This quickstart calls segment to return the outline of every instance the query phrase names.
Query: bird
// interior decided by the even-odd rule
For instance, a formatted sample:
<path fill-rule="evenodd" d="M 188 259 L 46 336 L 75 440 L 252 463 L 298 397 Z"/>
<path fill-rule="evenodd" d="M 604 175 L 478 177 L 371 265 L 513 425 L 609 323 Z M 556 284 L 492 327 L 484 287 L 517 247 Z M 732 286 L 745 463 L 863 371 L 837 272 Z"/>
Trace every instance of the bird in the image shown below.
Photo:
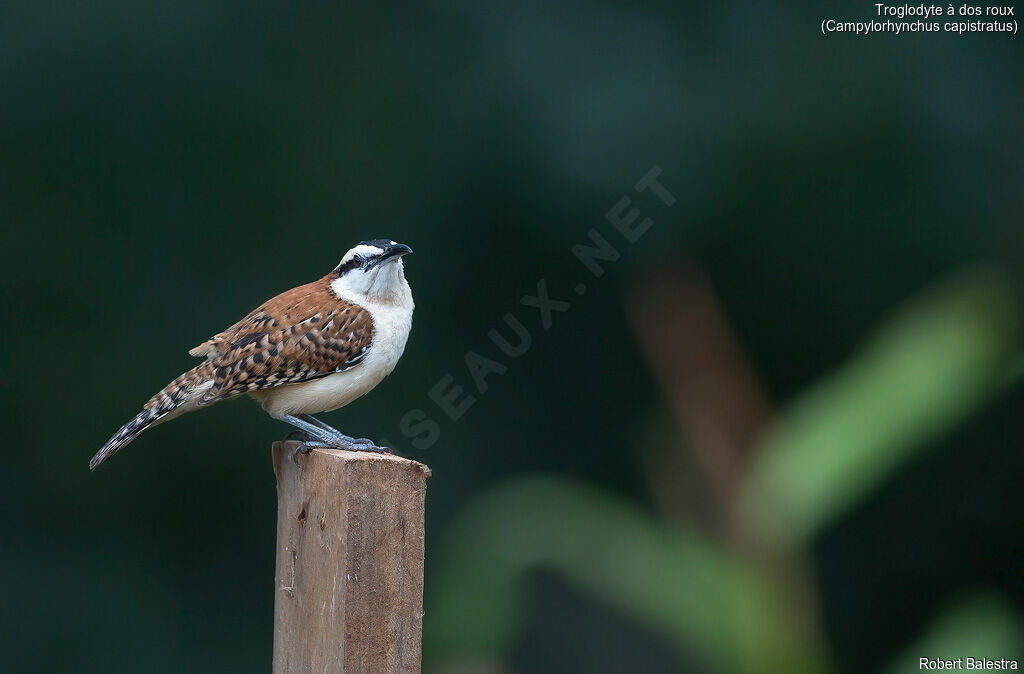
<path fill-rule="evenodd" d="M 152 397 L 139 412 L 108 440 L 89 462 L 92 471 L 150 427 L 219 402 L 247 394 L 258 402 L 271 417 L 295 426 L 305 437 L 292 457 L 322 446 L 359 451 L 389 451 L 365 438 L 352 438 L 311 415 L 338 409 L 368 393 L 392 372 L 403 353 L 411 330 L 414 303 L 410 286 L 405 278 L 403 257 L 413 251 L 409 246 L 389 239 L 364 240 L 348 250 L 333 270 L 318 280 L 290 289 L 264 302 L 239 321 L 189 351 L 192 356 L 206 358 L 200 365 L 186 371 Z"/>

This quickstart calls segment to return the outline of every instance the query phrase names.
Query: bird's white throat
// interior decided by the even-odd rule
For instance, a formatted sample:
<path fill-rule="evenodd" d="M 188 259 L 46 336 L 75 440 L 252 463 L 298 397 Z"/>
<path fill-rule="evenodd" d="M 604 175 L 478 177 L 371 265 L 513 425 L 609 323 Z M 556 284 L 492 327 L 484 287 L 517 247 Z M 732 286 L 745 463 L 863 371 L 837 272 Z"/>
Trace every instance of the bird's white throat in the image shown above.
<path fill-rule="evenodd" d="M 338 298 L 361 306 L 383 304 L 412 306 L 411 291 L 404 275 L 404 264 L 400 257 L 385 262 L 367 271 L 356 269 L 351 270 L 330 283 L 331 290 Z"/>

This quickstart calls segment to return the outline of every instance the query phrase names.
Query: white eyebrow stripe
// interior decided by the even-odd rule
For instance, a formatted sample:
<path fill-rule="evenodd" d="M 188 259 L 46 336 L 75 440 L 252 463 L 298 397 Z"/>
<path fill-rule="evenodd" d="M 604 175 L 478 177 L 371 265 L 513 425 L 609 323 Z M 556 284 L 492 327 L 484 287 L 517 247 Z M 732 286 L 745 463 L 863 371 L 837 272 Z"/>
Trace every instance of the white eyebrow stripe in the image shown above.
<path fill-rule="evenodd" d="M 360 244 L 349 250 L 339 264 L 344 264 L 350 261 L 357 255 L 370 256 L 370 257 L 382 254 L 384 250 L 375 246 Z"/>

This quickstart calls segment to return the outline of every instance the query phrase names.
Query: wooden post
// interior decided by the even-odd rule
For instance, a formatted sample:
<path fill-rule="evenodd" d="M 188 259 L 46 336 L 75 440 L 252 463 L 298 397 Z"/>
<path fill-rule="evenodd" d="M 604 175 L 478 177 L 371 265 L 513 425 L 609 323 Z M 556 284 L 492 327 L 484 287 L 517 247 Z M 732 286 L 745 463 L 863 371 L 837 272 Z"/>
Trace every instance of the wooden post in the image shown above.
<path fill-rule="evenodd" d="M 300 469 L 291 461 L 296 442 L 278 442 L 272 447 L 278 494 L 277 550 L 275 584 L 274 674 L 308 674 L 420 673 L 421 664 L 422 596 L 423 591 L 425 482 L 431 471 L 422 464 L 393 455 L 335 450 L 317 450 L 299 457 Z"/>

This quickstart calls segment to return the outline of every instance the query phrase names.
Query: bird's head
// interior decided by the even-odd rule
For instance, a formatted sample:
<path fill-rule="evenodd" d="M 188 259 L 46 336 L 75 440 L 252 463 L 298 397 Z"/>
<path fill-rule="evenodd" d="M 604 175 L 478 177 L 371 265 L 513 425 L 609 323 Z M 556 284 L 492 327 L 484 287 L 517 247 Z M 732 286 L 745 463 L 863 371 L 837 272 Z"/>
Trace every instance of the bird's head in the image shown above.
<path fill-rule="evenodd" d="M 386 239 L 376 239 L 361 242 L 348 251 L 334 271 L 335 278 L 331 283 L 332 290 L 341 298 L 358 303 L 362 299 L 373 299 L 386 300 L 408 287 L 405 282 L 403 256 L 412 252 L 410 246 Z"/>

